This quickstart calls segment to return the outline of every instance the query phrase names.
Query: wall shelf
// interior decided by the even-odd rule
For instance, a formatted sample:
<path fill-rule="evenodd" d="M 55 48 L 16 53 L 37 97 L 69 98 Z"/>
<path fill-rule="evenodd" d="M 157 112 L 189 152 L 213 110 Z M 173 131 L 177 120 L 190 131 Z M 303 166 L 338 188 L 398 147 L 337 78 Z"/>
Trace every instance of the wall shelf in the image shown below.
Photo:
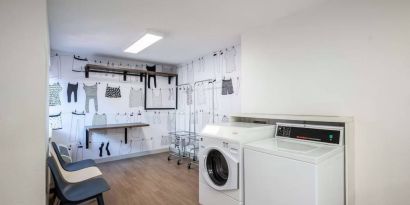
<path fill-rule="evenodd" d="M 141 81 L 142 83 L 142 78 L 143 76 L 145 80 L 144 91 L 144 109 L 147 110 L 173 110 L 177 109 L 178 103 L 178 89 L 176 89 L 175 93 L 176 97 L 175 102 L 175 107 L 171 107 L 155 108 L 147 107 L 147 76 L 155 76 L 168 77 L 168 81 L 170 85 L 171 81 L 171 78 L 175 77 L 175 86 L 179 85 L 178 84 L 178 74 L 165 72 L 156 72 L 138 69 L 131 69 L 127 67 L 114 67 L 101 65 L 91 64 L 87 64 L 85 67 L 85 78 L 89 78 L 89 74 L 90 72 L 112 74 L 123 75 L 123 80 L 125 81 L 127 80 L 127 76 L 139 76 L 141 77 Z"/>
<path fill-rule="evenodd" d="M 128 75 L 132 76 L 151 75 L 166 77 L 177 77 L 178 75 L 174 73 L 162 72 L 156 72 L 144 70 L 136 69 L 132 69 L 125 67 L 113 67 L 100 65 L 92 64 L 87 64 L 85 67 L 85 77 L 89 79 L 89 74 L 90 72 L 101 73 L 113 74 L 124 75 L 124 81 L 126 81 L 126 76 Z"/>

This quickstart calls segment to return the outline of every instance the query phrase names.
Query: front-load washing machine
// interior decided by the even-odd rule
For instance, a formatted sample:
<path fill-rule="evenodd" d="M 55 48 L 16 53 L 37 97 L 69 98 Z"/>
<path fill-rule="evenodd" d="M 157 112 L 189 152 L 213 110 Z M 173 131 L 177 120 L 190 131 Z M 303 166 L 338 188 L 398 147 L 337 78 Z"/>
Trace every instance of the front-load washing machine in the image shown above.
<path fill-rule="evenodd" d="M 275 138 L 258 141 L 247 144 L 244 149 L 245 195 L 245 205 L 252 205 L 271 204 L 290 205 L 343 205 L 345 193 L 344 190 L 344 127 L 323 126 L 299 124 L 282 124 L 278 123 Z"/>
<path fill-rule="evenodd" d="M 199 179 L 199 203 L 203 205 L 242 205 L 244 200 L 243 171 L 243 145 L 250 142 L 273 137 L 274 135 L 275 126 L 271 125 L 250 123 L 233 122 L 212 125 L 208 125 L 202 130 L 199 150 L 199 170 L 200 174 Z"/>

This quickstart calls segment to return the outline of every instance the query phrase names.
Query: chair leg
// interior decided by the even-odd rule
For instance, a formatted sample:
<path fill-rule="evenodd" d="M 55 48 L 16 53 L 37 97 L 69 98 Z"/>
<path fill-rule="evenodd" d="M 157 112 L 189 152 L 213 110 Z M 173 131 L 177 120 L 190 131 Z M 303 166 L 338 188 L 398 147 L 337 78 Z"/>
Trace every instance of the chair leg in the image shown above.
<path fill-rule="evenodd" d="M 60 205 L 61 204 L 61 200 L 56 196 L 55 196 L 52 204 L 55 205 Z"/>
<path fill-rule="evenodd" d="M 104 202 L 103 195 L 101 194 L 97 196 L 97 199 L 98 205 L 104 205 Z"/>

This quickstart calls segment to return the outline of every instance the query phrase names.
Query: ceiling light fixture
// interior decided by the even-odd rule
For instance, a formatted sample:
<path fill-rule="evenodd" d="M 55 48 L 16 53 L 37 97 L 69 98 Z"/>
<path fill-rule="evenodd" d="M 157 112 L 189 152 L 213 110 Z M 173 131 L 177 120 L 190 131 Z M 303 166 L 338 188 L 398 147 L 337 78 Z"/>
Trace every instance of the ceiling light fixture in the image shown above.
<path fill-rule="evenodd" d="M 155 43 L 163 38 L 161 35 L 150 33 L 146 33 L 145 35 L 138 40 L 125 50 L 123 51 L 129 53 L 134 53 L 134 54 L 138 53 L 151 45 Z"/>

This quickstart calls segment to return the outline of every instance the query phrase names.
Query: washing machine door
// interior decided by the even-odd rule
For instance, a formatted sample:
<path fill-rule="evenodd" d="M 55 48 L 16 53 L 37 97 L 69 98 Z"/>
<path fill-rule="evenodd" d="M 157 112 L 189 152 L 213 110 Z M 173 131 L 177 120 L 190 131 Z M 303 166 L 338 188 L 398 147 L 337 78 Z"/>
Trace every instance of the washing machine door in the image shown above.
<path fill-rule="evenodd" d="M 237 160 L 233 158 L 230 154 L 221 149 L 217 147 L 208 147 L 203 151 L 201 158 L 203 164 L 201 172 L 203 177 L 209 186 L 210 186 L 217 190 L 229 190 L 238 189 L 239 173 L 239 164 Z"/>

